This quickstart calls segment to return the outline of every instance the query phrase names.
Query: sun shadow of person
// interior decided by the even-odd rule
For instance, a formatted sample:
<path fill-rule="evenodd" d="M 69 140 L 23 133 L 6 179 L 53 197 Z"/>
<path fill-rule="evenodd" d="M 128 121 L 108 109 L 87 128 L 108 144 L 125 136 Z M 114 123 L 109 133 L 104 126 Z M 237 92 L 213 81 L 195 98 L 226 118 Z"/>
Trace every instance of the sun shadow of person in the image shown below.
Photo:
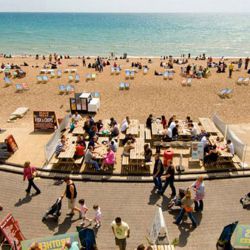
<path fill-rule="evenodd" d="M 154 187 L 151 191 L 151 193 L 149 197 L 148 205 L 155 205 L 157 202 L 161 197 L 160 195 L 155 192 L 156 190 Z"/>
<path fill-rule="evenodd" d="M 27 193 L 26 192 L 26 196 L 23 198 L 19 198 L 19 199 L 15 204 L 14 206 L 17 207 L 19 207 L 25 204 L 30 202 L 31 201 L 33 196 L 35 196 L 35 194 L 31 194 L 31 195 Z"/>
<path fill-rule="evenodd" d="M 168 209 L 168 205 L 171 199 L 164 195 L 163 195 L 161 207 L 162 209 L 162 211 L 167 211 Z"/>
<path fill-rule="evenodd" d="M 58 224 L 58 229 L 56 233 L 53 234 L 56 235 L 57 235 L 66 233 L 70 228 L 72 224 L 73 223 L 79 220 L 79 219 L 72 220 L 72 217 L 71 216 L 67 216 L 61 224 Z"/>

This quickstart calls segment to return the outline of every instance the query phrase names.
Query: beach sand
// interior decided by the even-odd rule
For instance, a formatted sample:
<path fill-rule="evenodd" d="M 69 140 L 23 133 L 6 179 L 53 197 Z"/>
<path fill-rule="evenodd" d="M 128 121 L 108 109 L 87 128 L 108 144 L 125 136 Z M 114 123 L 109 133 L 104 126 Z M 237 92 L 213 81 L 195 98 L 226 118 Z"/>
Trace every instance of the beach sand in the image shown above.
<path fill-rule="evenodd" d="M 201 117 L 211 117 L 215 112 L 227 123 L 246 123 L 250 122 L 250 101 L 250 86 L 239 86 L 235 83 L 239 76 L 245 77 L 249 76 L 245 70 L 233 72 L 232 80 L 228 78 L 228 72 L 219 74 L 216 73 L 216 69 L 211 69 L 212 75 L 207 79 L 193 79 L 192 87 L 184 87 L 180 85 L 183 78 L 180 74 L 180 66 L 175 64 L 174 69 L 176 73 L 173 80 L 164 80 L 162 76 L 154 76 L 154 69 L 163 73 L 164 69 L 160 67 L 160 59 L 152 59 L 152 63 L 148 64 L 146 59 L 130 59 L 129 64 L 124 60 L 116 60 L 117 64 L 122 66 L 122 71 L 120 75 L 110 75 L 110 66 L 106 66 L 103 73 L 98 73 L 95 81 L 85 81 L 85 73 L 95 73 L 94 69 L 83 68 L 81 59 L 72 58 L 74 59 L 63 59 L 60 69 L 71 68 L 76 68 L 81 78 L 79 83 L 73 83 L 77 93 L 92 91 L 98 91 L 101 95 L 101 106 L 100 111 L 96 114 L 96 119 L 106 119 L 111 117 L 115 117 L 120 122 L 127 114 L 130 118 L 139 119 L 140 123 L 145 123 L 147 116 L 151 113 L 157 117 L 165 115 L 167 119 L 173 114 L 177 115 L 177 119 L 184 119 L 188 114 L 194 121 Z M 26 157 L 37 164 L 41 164 L 44 154 L 43 149 L 45 142 L 49 140 L 52 134 L 40 134 L 38 135 L 33 133 L 33 111 L 55 111 L 57 118 L 63 118 L 65 114 L 69 111 L 69 97 L 74 95 L 58 95 L 58 88 L 59 84 L 68 84 L 68 74 L 63 74 L 63 77 L 59 79 L 55 78 L 49 80 L 48 84 L 37 84 L 36 76 L 39 75 L 40 70 L 46 61 L 41 60 L 36 60 L 32 57 L 24 58 L 18 57 L 10 59 L 0 58 L 0 63 L 7 63 L 22 64 L 25 60 L 30 66 L 21 68 L 27 73 L 25 78 L 21 79 L 12 79 L 13 85 L 6 88 L 3 87 L 3 74 L 0 74 L 1 83 L 0 92 L 0 128 L 8 130 L 0 135 L 0 142 L 9 134 L 12 133 L 22 147 L 26 145 L 34 145 L 26 154 L 16 152 L 13 157 L 15 162 L 22 160 Z M 144 65 L 148 65 L 150 69 L 147 75 L 143 75 L 142 70 L 137 73 L 134 80 L 125 80 L 125 76 L 124 69 L 130 68 L 132 62 L 140 62 Z M 10 114 L 17 108 L 22 106 L 30 108 L 30 110 L 23 118 L 11 123 L 7 123 Z M 232 99 L 222 99 L 216 94 L 219 90 L 226 87 L 232 88 L 234 91 Z M 25 82 L 29 84 L 30 89 L 21 93 L 15 93 L 15 83 L 22 83 Z M 131 83 L 129 91 L 119 91 L 119 83 L 123 81 Z M 188 62 L 206 66 L 206 62 L 193 60 Z M 68 67 L 68 64 L 78 63 L 79 67 Z M 88 59 L 85 63 L 93 62 L 93 59 Z M 38 65 L 40 68 L 34 68 L 30 65 Z M 233 58 L 225 62 L 228 64 Z"/>

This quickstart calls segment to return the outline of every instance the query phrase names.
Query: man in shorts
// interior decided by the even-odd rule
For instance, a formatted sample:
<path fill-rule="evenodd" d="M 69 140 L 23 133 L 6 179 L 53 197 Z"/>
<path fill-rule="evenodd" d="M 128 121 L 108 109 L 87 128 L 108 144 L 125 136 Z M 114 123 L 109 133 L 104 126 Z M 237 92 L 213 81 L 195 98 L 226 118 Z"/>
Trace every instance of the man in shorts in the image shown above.
<path fill-rule="evenodd" d="M 126 239 L 129 238 L 130 234 L 130 230 L 128 225 L 126 222 L 122 221 L 120 217 L 117 217 L 111 224 L 112 230 L 115 237 L 115 242 L 117 246 L 118 246 L 120 250 L 126 250 Z"/>
<path fill-rule="evenodd" d="M 65 191 L 61 197 L 62 199 L 65 195 L 68 200 L 68 207 L 71 211 L 68 215 L 74 216 L 74 211 L 78 211 L 75 206 L 77 195 L 77 191 L 75 185 L 72 180 L 68 177 L 65 177 L 64 180 L 65 184 L 66 182 L 66 187 Z"/>

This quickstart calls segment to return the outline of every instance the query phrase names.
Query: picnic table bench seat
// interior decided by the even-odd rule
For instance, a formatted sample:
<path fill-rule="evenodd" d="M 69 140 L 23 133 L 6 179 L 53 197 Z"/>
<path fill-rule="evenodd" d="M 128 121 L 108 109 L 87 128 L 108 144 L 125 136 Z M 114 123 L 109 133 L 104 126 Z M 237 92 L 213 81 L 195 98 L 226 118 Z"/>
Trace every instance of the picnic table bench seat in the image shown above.
<path fill-rule="evenodd" d="M 145 138 L 147 141 L 152 139 L 151 134 L 151 130 L 147 128 L 145 128 Z"/>
<path fill-rule="evenodd" d="M 144 124 L 139 124 L 139 137 L 143 139 L 145 138 L 145 129 Z"/>
<path fill-rule="evenodd" d="M 129 165 L 129 157 L 127 156 L 122 156 L 122 165 L 126 166 Z"/>

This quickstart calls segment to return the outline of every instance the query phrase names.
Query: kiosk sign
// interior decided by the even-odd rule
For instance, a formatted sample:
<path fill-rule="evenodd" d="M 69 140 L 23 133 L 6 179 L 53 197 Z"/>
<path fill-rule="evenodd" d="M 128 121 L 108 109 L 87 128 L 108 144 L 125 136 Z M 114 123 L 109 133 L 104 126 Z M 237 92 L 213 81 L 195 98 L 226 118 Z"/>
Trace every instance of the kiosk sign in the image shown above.
<path fill-rule="evenodd" d="M 21 241 L 25 239 L 19 227 L 18 223 L 11 214 L 8 214 L 0 224 L 0 229 L 2 233 L 5 237 L 8 242 L 12 248 L 14 250 L 20 250 L 22 249 L 21 245 Z"/>
<path fill-rule="evenodd" d="M 34 111 L 33 115 L 34 121 L 34 130 L 37 131 L 54 131 L 57 126 L 57 122 L 55 112 L 53 111 Z"/>

